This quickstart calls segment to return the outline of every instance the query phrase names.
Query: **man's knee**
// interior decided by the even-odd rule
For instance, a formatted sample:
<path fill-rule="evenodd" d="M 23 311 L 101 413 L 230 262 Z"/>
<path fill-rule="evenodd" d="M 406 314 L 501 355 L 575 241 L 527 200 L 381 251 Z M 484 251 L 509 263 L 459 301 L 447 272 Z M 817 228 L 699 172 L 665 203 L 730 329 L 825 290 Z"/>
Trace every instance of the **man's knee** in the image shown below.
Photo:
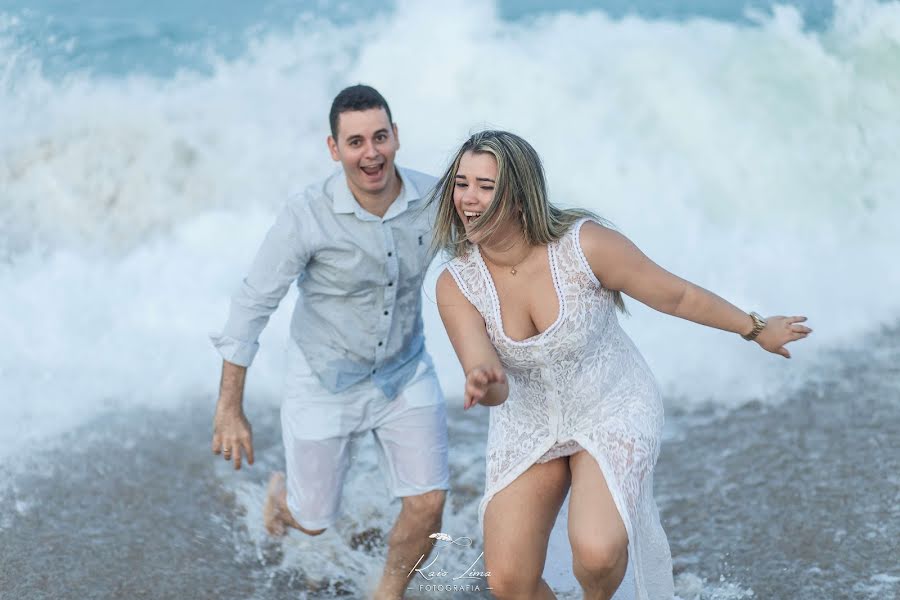
<path fill-rule="evenodd" d="M 445 490 L 433 490 L 420 495 L 404 497 L 402 501 L 405 509 L 417 515 L 421 518 L 440 518 L 443 512 L 446 496 Z"/>

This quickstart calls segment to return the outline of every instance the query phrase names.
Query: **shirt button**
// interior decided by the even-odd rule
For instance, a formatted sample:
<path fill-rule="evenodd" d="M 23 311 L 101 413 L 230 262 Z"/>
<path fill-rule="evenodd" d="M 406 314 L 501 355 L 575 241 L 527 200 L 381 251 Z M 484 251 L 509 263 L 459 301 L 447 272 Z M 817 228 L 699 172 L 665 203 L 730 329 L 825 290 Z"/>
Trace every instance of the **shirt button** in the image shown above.
<path fill-rule="evenodd" d="M 381 341 L 379 341 L 378 344 L 379 347 L 383 346 L 383 342 Z"/>
<path fill-rule="evenodd" d="M 392 252 L 389 251 L 387 254 L 388 257 L 391 257 L 392 256 Z"/>
<path fill-rule="evenodd" d="M 372 374 L 376 374 L 376 369 L 373 369 L 372 372 Z"/>
<path fill-rule="evenodd" d="M 390 287 L 392 287 L 393 286 L 393 282 L 389 282 L 388 285 Z"/>
<path fill-rule="evenodd" d="M 389 311 L 385 310 L 383 314 L 386 316 L 389 314 Z"/>

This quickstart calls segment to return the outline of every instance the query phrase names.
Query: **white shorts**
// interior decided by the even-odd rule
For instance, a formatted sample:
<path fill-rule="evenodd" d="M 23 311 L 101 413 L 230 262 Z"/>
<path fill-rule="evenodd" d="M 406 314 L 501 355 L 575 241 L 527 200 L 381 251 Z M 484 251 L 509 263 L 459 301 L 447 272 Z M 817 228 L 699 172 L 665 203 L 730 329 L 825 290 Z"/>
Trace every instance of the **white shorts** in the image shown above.
<path fill-rule="evenodd" d="M 351 437 L 372 431 L 375 439 L 381 468 L 393 497 L 413 496 L 440 489 L 449 489 L 448 449 L 445 401 L 431 363 L 427 357 L 421 361 L 413 377 L 396 398 L 391 401 L 367 379 L 338 394 L 325 389 L 313 373 L 297 344 L 291 339 L 288 343 L 284 401 L 281 410 L 282 431 L 286 455 L 287 505 L 294 519 L 306 529 L 316 530 L 331 527 L 337 518 L 343 483 L 349 464 Z"/>

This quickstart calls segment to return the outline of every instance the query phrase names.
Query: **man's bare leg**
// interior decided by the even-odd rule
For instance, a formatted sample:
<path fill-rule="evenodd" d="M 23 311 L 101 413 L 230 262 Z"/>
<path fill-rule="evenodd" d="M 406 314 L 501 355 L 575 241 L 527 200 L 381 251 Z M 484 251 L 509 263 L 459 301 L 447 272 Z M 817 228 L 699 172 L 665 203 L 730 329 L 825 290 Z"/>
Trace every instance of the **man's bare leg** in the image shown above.
<path fill-rule="evenodd" d="M 271 477 L 268 486 L 266 500 L 263 513 L 265 527 L 269 534 L 275 536 L 285 536 L 287 526 L 300 530 L 308 535 L 314 536 L 322 534 L 325 530 L 308 530 L 299 525 L 293 517 L 287 506 L 286 499 L 286 486 L 284 472 L 274 472 Z"/>
<path fill-rule="evenodd" d="M 402 598 L 408 585 L 410 572 L 423 556 L 427 559 L 433 548 L 433 540 L 428 536 L 440 531 L 445 495 L 444 490 L 434 490 L 421 495 L 402 498 L 402 509 L 388 539 L 388 554 L 383 575 L 374 595 L 374 600 L 396 600 Z"/>

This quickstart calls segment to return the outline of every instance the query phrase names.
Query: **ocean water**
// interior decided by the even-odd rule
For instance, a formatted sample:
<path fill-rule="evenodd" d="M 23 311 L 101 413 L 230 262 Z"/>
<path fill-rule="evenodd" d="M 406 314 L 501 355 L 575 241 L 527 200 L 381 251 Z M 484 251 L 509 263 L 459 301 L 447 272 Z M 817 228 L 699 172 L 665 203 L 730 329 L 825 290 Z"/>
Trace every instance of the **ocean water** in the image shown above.
<path fill-rule="evenodd" d="M 664 391 L 668 420 L 656 480 L 657 499 L 673 552 L 677 592 L 683 600 L 764 598 L 900 598 L 900 241 L 900 3 L 867 0 L 624 2 L 361 2 L 15 3 L 0 3 L 0 376 L 0 598 L 360 598 L 378 575 L 385 537 L 399 507 L 388 499 L 369 442 L 361 439 L 347 486 L 342 523 L 319 538 L 270 541 L 261 527 L 261 507 L 267 474 L 283 466 L 277 413 L 291 293 L 271 321 L 249 379 L 245 408 L 254 427 L 257 464 L 236 474 L 208 451 L 220 361 L 205 336 L 226 318 L 228 299 L 284 197 L 333 169 L 324 147 L 329 101 L 343 86 L 363 80 L 379 88 L 389 100 L 400 130 L 402 165 L 437 173 L 467 134 L 485 126 L 508 128 L 529 138 L 544 158 L 555 202 L 592 208 L 611 220 L 656 262 L 747 309 L 769 314 L 806 314 L 815 332 L 786 361 L 728 334 L 657 314 L 633 301 L 624 326 L 648 360 Z M 450 407 L 452 488 L 443 530 L 481 542 L 475 513 L 482 486 L 487 410 L 460 411 L 461 374 L 433 306 L 435 265 L 424 292 L 427 337 Z M 546 572 L 561 598 L 577 598 L 564 538 L 556 531 Z M 475 556 L 448 548 L 446 569 L 465 569 Z M 453 597 L 487 597 L 468 590 Z"/>

